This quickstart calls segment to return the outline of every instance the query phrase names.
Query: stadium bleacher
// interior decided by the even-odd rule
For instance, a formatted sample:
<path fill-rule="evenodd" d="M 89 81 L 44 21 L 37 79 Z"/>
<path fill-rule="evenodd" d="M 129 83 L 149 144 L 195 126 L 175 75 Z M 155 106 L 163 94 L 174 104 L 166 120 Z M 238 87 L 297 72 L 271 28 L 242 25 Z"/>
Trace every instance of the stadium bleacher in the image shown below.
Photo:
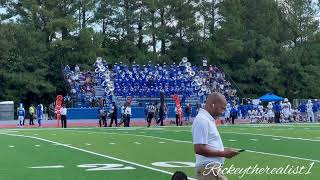
<path fill-rule="evenodd" d="M 150 62 L 145 65 L 141 65 L 134 63 L 130 66 L 122 63 L 111 65 L 101 58 L 98 58 L 94 64 L 94 71 L 81 71 L 77 65 L 73 71 L 68 65 L 64 70 L 64 75 L 70 86 L 70 92 L 73 103 L 72 107 L 95 107 L 104 106 L 114 101 L 121 106 L 125 101 L 128 96 L 132 97 L 132 106 L 140 107 L 150 102 L 160 102 L 160 92 L 164 93 L 166 102 L 168 106 L 174 106 L 174 102 L 171 96 L 175 94 L 179 95 L 182 103 L 189 103 L 194 106 L 204 101 L 206 96 L 213 91 L 218 91 L 222 93 L 227 97 L 228 101 L 233 101 L 237 99 L 237 92 L 232 87 L 230 82 L 226 80 L 224 71 L 215 66 L 211 65 L 207 66 L 205 59 L 203 67 L 193 66 L 185 56 L 179 64 L 159 64 L 155 65 Z"/>

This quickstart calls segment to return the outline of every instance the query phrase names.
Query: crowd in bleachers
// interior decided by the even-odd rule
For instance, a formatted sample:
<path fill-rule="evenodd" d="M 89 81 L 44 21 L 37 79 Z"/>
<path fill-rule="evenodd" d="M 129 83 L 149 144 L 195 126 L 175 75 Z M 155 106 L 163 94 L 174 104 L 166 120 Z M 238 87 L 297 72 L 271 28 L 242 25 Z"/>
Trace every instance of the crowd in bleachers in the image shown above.
<path fill-rule="evenodd" d="M 95 92 L 94 85 L 96 84 L 96 80 L 93 75 L 90 71 L 82 72 L 80 70 L 79 66 L 76 65 L 76 66 L 73 72 L 68 65 L 64 68 L 64 73 L 68 83 L 69 83 L 70 88 L 71 98 L 75 99 L 78 101 L 82 102 L 89 101 L 91 102 L 93 97 L 95 96 Z"/>
<path fill-rule="evenodd" d="M 215 66 L 210 65 L 208 68 L 208 71 L 202 71 L 201 73 L 203 78 L 204 76 L 205 80 L 205 84 L 208 88 L 209 89 L 217 91 L 221 93 L 226 97 L 228 101 L 232 103 L 234 101 L 238 102 L 237 91 L 236 89 L 232 88 L 231 83 L 226 79 L 225 74 L 223 70 Z"/>
<path fill-rule="evenodd" d="M 291 104 L 286 98 L 284 102 L 271 102 L 265 107 L 260 104 L 255 105 L 251 102 L 240 105 L 236 90 L 232 86 L 225 76 L 224 70 L 212 65 L 207 66 L 207 61 L 203 60 L 203 66 L 194 66 L 189 62 L 187 58 L 183 58 L 179 64 L 172 63 L 171 65 L 164 63 L 155 65 L 150 62 L 145 65 L 139 65 L 134 62 L 129 66 L 120 62 L 113 65 L 106 63 L 108 62 L 98 57 L 93 66 L 96 70 L 93 72 L 87 71 L 81 72 L 78 65 L 72 71 L 69 66 L 65 66 L 64 73 L 66 78 L 71 88 L 71 98 L 68 100 L 73 99 L 80 102 L 89 102 L 90 107 L 103 107 L 107 104 L 111 104 L 115 97 L 121 97 L 125 98 L 130 96 L 134 99 L 145 98 L 155 98 L 158 102 L 161 93 L 168 98 L 176 94 L 181 98 L 182 105 L 186 106 L 184 99 L 194 97 L 198 100 L 193 104 L 189 104 L 189 106 L 198 107 L 205 100 L 207 95 L 214 91 L 224 94 L 228 102 L 224 116 L 227 122 L 233 123 L 235 119 L 246 119 L 252 123 L 283 122 L 313 122 L 318 119 L 320 112 L 320 101 L 309 101 L 301 104 L 296 108 L 292 108 Z M 96 94 L 95 87 L 101 87 L 103 94 Z M 142 106 L 147 105 L 142 102 Z"/>
<path fill-rule="evenodd" d="M 129 66 L 120 62 L 113 65 L 109 64 L 104 60 L 98 57 L 94 65 L 95 70 L 93 73 L 89 71 L 82 73 L 77 65 L 73 72 L 68 65 L 65 68 L 65 75 L 71 88 L 71 93 L 73 98 L 76 97 L 79 102 L 96 100 L 100 102 L 100 101 L 108 98 L 111 99 L 115 97 L 126 97 L 130 96 L 134 98 L 159 98 L 161 92 L 164 93 L 165 97 L 170 97 L 175 94 L 179 95 L 184 99 L 191 97 L 197 98 L 200 102 L 204 101 L 206 96 L 213 91 L 218 91 L 224 94 L 230 102 L 231 101 L 238 100 L 236 95 L 237 91 L 231 87 L 231 83 L 226 80 L 224 72 L 216 66 L 208 65 L 206 60 L 203 60 L 203 66 L 198 67 L 198 66 L 191 65 L 187 58 L 183 58 L 179 64 L 171 63 L 173 64 L 167 65 L 166 63 L 153 65 L 150 61 L 147 65 L 139 65 L 134 62 Z M 101 86 L 104 90 L 103 96 L 96 96 L 94 86 Z"/>
<path fill-rule="evenodd" d="M 320 100 L 312 100 L 314 101 L 309 100 L 301 103 L 296 107 L 294 109 L 286 97 L 282 103 L 282 101 L 274 102 L 268 102 L 264 107 L 262 102 L 258 104 L 253 104 L 252 102 L 248 102 L 244 104 L 239 105 L 235 104 L 227 104 L 226 110 L 224 116 L 226 123 L 233 123 L 232 121 L 235 119 L 245 119 L 252 123 L 277 123 L 300 122 L 318 122 L 320 119 Z"/>
<path fill-rule="evenodd" d="M 149 63 L 149 64 L 141 67 L 137 64 L 133 64 L 129 69 L 127 65 L 119 64 L 115 65 L 113 70 L 114 76 L 115 95 L 125 97 L 129 96 L 136 97 L 159 97 L 160 92 L 164 92 L 167 97 L 169 97 L 174 94 L 182 95 L 187 97 L 192 95 L 193 89 L 191 85 L 192 77 L 187 74 L 185 67 L 180 67 L 175 64 L 170 65 L 168 68 L 166 64 L 158 65 L 153 65 Z M 195 70 L 196 70 L 196 67 L 191 67 Z"/>

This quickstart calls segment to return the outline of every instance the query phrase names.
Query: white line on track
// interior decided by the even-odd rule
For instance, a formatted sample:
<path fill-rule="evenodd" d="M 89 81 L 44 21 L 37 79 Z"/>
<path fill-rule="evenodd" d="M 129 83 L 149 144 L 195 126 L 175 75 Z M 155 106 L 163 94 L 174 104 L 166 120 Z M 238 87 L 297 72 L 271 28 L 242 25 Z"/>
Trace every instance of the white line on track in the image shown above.
<path fill-rule="evenodd" d="M 272 138 L 272 140 L 279 141 L 282 139 Z"/>
<path fill-rule="evenodd" d="M 12 148 L 16 147 L 11 145 L 8 147 Z"/>
<path fill-rule="evenodd" d="M 289 123 L 285 124 L 259 124 L 261 125 L 254 124 L 256 125 L 248 124 L 243 124 L 228 126 L 230 125 L 222 125 L 217 127 L 224 128 L 232 127 L 237 128 L 264 128 L 277 127 L 281 127 L 288 128 L 286 127 L 303 128 L 309 128 L 307 127 L 314 128 L 318 128 L 316 129 L 320 130 L 320 123 Z M 32 131 L 37 130 L 41 131 L 54 130 L 65 130 L 61 128 L 29 128 L 24 129 L 18 128 L 13 128 L 15 129 L 10 129 L 10 131 L 14 130 L 21 131 Z M 106 128 L 109 130 L 114 130 L 125 129 L 129 130 L 134 129 L 134 130 L 138 129 L 142 129 L 145 130 L 149 128 L 143 127 L 113 127 L 111 128 Z M 163 128 L 158 128 L 161 129 L 175 129 L 173 128 L 182 129 L 190 129 L 191 126 L 167 126 Z M 88 130 L 99 129 L 96 127 L 80 127 L 82 128 L 76 127 L 70 128 L 67 129 L 80 130 L 86 129 Z"/>
<path fill-rule="evenodd" d="M 140 145 L 142 143 L 138 142 L 134 142 L 135 144 Z"/>
<path fill-rule="evenodd" d="M 40 147 L 40 145 L 35 145 L 36 147 Z"/>
<path fill-rule="evenodd" d="M 143 168 L 159 172 L 173 176 L 172 175 L 174 174 L 171 172 L 159 169 L 144 165 L 129 161 L 121 159 L 106 155 L 83 149 L 72 146 L 49 140 L 37 137 L 31 136 L 20 135 L 14 134 L 0 133 L 0 134 L 17 137 L 21 137 L 34 139 L 55 144 L 60 144 L 61 146 L 76 150 L 84 152 L 90 154 L 98 156 L 103 157 L 114 160 L 129 164 L 137 166 Z M 187 179 L 191 180 L 195 180 L 197 179 L 191 178 L 190 177 Z"/>
<path fill-rule="evenodd" d="M 258 139 L 249 139 L 252 141 L 258 141 Z"/>

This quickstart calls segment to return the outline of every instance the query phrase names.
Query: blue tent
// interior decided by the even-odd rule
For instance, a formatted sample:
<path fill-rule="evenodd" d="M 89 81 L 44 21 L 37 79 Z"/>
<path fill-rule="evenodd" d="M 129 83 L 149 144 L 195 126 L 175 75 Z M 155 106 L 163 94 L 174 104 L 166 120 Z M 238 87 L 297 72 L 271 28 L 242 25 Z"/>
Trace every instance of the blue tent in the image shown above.
<path fill-rule="evenodd" d="M 275 102 L 279 101 L 283 101 L 285 99 L 283 98 L 278 96 L 272 93 L 268 93 L 264 95 L 259 98 L 260 100 L 260 101 L 264 102 L 268 102 L 275 101 Z"/>

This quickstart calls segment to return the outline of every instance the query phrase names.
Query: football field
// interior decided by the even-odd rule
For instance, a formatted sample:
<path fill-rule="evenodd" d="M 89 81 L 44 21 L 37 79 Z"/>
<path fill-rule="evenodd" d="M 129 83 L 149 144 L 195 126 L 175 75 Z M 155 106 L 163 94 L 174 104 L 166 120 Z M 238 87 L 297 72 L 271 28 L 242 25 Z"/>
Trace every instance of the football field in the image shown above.
<path fill-rule="evenodd" d="M 82 128 L 60 129 L 49 128 L 37 129 L 0 129 L 0 180 L 120 180 L 169 180 L 175 171 L 184 171 L 191 179 L 195 179 L 194 156 L 191 133 L 191 127 L 177 127 L 157 127 L 147 128 L 141 127 L 119 128 Z M 251 180 L 282 180 L 286 179 L 295 180 L 315 180 L 320 179 L 320 124 L 299 124 L 297 125 L 248 125 L 222 126 L 218 128 L 225 147 L 247 150 L 236 157 L 226 161 L 225 168 L 229 168 L 230 172 L 224 171 L 228 178 L 232 180 L 240 179 Z M 242 174 L 238 172 L 251 167 L 256 170 Z M 273 174 L 268 174 L 265 170 L 269 168 L 269 172 L 274 169 Z"/>

